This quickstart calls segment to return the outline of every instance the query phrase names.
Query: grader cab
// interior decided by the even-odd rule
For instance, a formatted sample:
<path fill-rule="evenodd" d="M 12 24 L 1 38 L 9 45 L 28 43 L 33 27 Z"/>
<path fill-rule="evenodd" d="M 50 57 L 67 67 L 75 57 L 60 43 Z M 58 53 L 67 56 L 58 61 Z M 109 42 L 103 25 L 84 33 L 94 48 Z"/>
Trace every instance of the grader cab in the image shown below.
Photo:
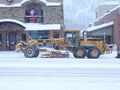
<path fill-rule="evenodd" d="M 57 45 L 61 45 L 63 46 L 68 50 L 74 54 L 72 55 L 76 58 L 84 58 L 86 56 L 89 58 L 97 58 L 101 55 L 105 53 L 110 53 L 112 50 L 113 49 L 109 47 L 108 44 L 107 44 L 100 39 L 98 38 L 94 38 L 88 37 L 84 38 L 80 37 L 80 30 L 64 30 L 64 38 L 59 38 L 43 39 L 35 40 L 31 40 L 28 42 L 23 42 L 25 41 L 20 42 L 17 46 L 16 44 L 16 51 L 22 51 L 24 53 L 25 57 L 30 58 L 37 57 L 39 55 L 39 51 L 47 51 L 45 48 L 45 50 L 38 46 L 42 46 L 43 42 L 60 43 Z M 53 57 L 64 57 L 68 56 L 67 54 L 63 54 L 63 53 L 59 51 L 53 51 L 55 50 L 51 51 L 47 54 L 41 55 L 43 56 L 55 58 Z"/>

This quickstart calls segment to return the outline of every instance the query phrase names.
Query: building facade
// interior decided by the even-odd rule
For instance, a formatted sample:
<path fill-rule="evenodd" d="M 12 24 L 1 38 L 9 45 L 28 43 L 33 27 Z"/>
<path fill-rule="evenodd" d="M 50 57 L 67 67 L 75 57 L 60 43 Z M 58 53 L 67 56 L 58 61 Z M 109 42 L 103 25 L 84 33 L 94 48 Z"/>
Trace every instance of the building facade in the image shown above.
<path fill-rule="evenodd" d="M 113 9 L 109 12 L 105 14 L 101 17 L 96 20 L 94 24 L 95 24 L 95 27 L 91 28 L 90 33 L 92 36 L 98 36 L 101 37 L 99 36 L 103 37 L 105 34 L 106 40 L 110 45 L 112 43 L 117 45 L 117 47 L 120 51 L 120 6 L 117 6 L 117 7 Z"/>
<path fill-rule="evenodd" d="M 117 5 L 118 7 L 118 4 L 114 4 L 110 5 L 109 4 L 105 5 L 100 5 L 96 7 L 96 19 L 100 17 L 109 12 L 110 12 L 110 10 L 116 7 Z"/>
<path fill-rule="evenodd" d="M 62 37 L 62 32 L 64 27 L 63 14 L 63 7 L 62 2 L 58 2 L 52 1 L 54 2 L 49 2 L 45 0 L 5 0 L 1 0 L 0 3 L 0 40 L 0 50 L 14 50 L 17 43 L 22 40 L 26 41 L 28 39 L 27 34 L 28 34 L 34 39 L 47 39 L 52 37 L 57 38 Z M 50 35 L 52 31 L 53 35 L 53 36 Z"/>

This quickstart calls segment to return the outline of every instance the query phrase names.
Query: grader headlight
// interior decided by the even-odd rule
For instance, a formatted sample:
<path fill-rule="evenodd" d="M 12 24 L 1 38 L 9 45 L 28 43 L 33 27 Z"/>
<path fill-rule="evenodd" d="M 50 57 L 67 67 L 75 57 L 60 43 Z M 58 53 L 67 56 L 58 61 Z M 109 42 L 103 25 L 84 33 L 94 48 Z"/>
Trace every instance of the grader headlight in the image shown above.
<path fill-rule="evenodd" d="M 100 42 L 101 43 L 103 43 L 102 39 Z"/>
<path fill-rule="evenodd" d="M 18 52 L 21 50 L 21 43 L 17 44 L 15 47 L 15 51 Z"/>

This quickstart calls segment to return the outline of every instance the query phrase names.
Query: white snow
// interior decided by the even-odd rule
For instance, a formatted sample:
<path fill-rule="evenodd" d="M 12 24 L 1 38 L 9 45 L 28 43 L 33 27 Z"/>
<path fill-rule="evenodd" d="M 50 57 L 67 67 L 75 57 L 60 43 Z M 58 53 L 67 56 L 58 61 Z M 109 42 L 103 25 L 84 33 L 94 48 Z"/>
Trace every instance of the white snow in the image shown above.
<path fill-rule="evenodd" d="M 112 54 L 102 56 L 98 59 L 86 59 L 88 58 L 82 59 L 75 59 L 71 54 L 71 57 L 69 58 L 44 58 L 40 58 L 40 56 L 37 58 L 25 58 L 22 53 L 11 52 L 1 51 L 0 54 L 0 89 L 3 90 L 102 90 L 119 90 L 120 80 L 119 67 L 120 69 L 120 63 L 119 59 L 115 59 L 116 54 L 115 50 Z"/>
<path fill-rule="evenodd" d="M 114 52 L 110 54 L 103 55 L 98 59 L 86 59 L 88 58 L 82 59 L 77 59 L 72 56 L 72 53 L 69 58 L 40 58 L 40 56 L 37 58 L 25 58 L 23 54 L 20 51 L 20 53 L 8 51 L 1 51 L 0 54 L 0 90 L 119 90 L 120 82 L 120 60 L 115 58 L 116 54 L 116 51 L 112 51 Z"/>
<path fill-rule="evenodd" d="M 25 30 L 28 30 L 30 31 L 33 30 L 31 31 L 36 30 L 61 30 L 61 25 L 59 24 L 46 24 L 32 23 L 24 23 L 14 19 L 1 19 L 0 22 L 11 22 L 19 24 L 23 26 L 24 28 L 25 26 Z"/>
<path fill-rule="evenodd" d="M 25 24 L 26 29 L 24 30 L 28 30 L 30 31 L 33 30 L 31 31 L 36 30 L 61 30 L 61 25 L 59 24 L 45 24 L 31 23 L 25 23 Z"/>
<path fill-rule="evenodd" d="M 11 22 L 19 24 L 25 27 L 25 24 L 24 23 L 14 19 L 0 19 L 0 22 Z"/>
<path fill-rule="evenodd" d="M 24 4 L 26 2 L 31 1 L 29 0 L 23 0 L 19 3 L 17 3 L 12 5 L 0 4 L 0 7 L 21 7 L 23 3 Z M 60 6 L 62 4 L 58 3 L 48 2 L 45 0 L 38 0 L 46 4 L 46 6 Z"/>
<path fill-rule="evenodd" d="M 105 23 L 100 25 L 94 26 L 87 29 L 85 30 L 90 31 L 91 31 L 99 29 L 110 26 L 114 24 L 114 22 L 108 22 L 110 23 Z"/>
<path fill-rule="evenodd" d="M 108 2 L 106 2 L 103 4 L 104 3 L 98 5 L 120 5 L 119 4 L 119 2 L 114 0 Z"/>
<path fill-rule="evenodd" d="M 120 9 L 120 5 L 117 6 L 109 11 L 109 12 L 104 14 L 104 15 L 100 17 L 95 20 L 96 22 L 103 18 L 104 17 L 108 15 L 112 12 L 118 9 L 119 7 Z"/>
<path fill-rule="evenodd" d="M 58 3 L 49 2 L 45 5 L 48 6 L 60 6 L 62 4 Z"/>

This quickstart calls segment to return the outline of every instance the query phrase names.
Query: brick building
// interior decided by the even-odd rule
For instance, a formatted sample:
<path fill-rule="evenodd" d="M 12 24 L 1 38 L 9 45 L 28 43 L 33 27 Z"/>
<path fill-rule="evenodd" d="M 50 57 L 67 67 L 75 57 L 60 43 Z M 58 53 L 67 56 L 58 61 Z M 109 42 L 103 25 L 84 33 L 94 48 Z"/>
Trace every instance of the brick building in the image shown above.
<path fill-rule="evenodd" d="M 108 5 L 110 4 L 103 4 L 105 5 L 100 5 L 96 7 L 96 19 L 102 16 L 106 13 L 110 12 L 110 10 L 116 7 L 117 5 L 118 7 L 118 4 L 114 4 Z"/>
<path fill-rule="evenodd" d="M 120 6 L 117 6 L 117 7 L 113 9 L 107 13 L 100 17 L 94 22 L 95 25 L 96 26 L 89 29 L 90 30 L 90 34 L 93 36 L 98 37 L 103 37 L 104 34 L 106 37 L 106 42 L 110 43 L 109 44 L 113 43 L 117 44 L 117 45 L 120 50 Z"/>
<path fill-rule="evenodd" d="M 62 36 L 62 31 L 64 27 L 63 14 L 63 4 L 62 0 L 25 0 L 0 0 L 0 37 L 0 50 L 14 50 L 17 43 L 22 40 L 26 41 L 28 39 L 26 35 L 27 32 L 32 38 L 37 39 L 44 39 L 51 38 L 50 34 L 51 34 L 52 31 L 54 35 L 53 36 L 54 38 L 58 38 Z"/>

